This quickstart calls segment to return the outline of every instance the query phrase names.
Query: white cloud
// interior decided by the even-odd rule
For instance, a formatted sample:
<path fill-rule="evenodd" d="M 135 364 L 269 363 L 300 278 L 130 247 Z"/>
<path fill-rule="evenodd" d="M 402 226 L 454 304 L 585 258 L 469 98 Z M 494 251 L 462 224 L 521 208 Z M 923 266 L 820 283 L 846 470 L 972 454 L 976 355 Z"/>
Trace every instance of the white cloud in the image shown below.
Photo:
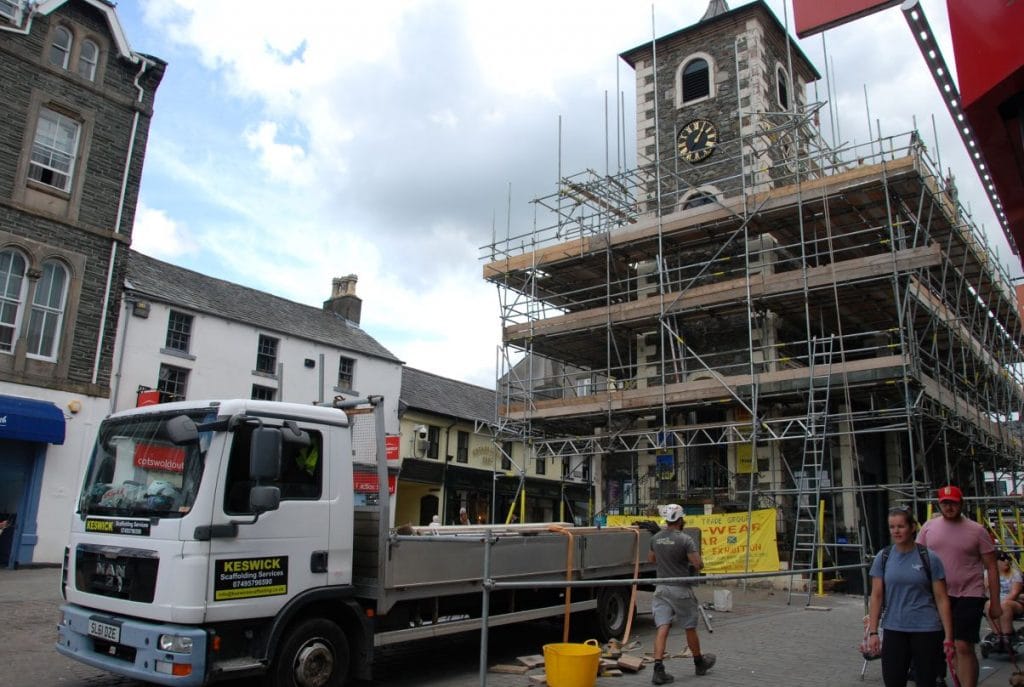
<path fill-rule="evenodd" d="M 170 217 L 167 212 L 149 207 L 141 200 L 137 206 L 132 234 L 132 248 L 149 255 L 167 260 L 181 257 L 196 250 L 193 239 L 182 225 Z"/>
<path fill-rule="evenodd" d="M 285 182 L 294 187 L 311 186 L 315 181 L 305 149 L 298 145 L 278 142 L 278 126 L 275 122 L 264 121 L 246 131 L 245 138 L 250 148 L 258 152 L 261 166 L 272 180 Z"/>

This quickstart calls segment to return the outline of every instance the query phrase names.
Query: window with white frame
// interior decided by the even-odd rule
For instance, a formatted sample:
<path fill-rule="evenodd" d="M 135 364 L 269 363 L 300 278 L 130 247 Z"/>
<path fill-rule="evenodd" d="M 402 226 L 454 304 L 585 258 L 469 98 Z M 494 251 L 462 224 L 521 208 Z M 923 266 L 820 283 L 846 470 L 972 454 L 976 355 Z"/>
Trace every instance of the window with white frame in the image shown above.
<path fill-rule="evenodd" d="M 57 26 L 53 33 L 53 39 L 49 51 L 49 61 L 51 65 L 58 67 L 62 69 L 67 69 L 70 61 L 72 46 L 72 34 L 70 30 L 63 26 Z"/>
<path fill-rule="evenodd" d="M 21 253 L 8 249 L 0 252 L 0 351 L 8 353 L 13 352 L 20 320 L 27 282 L 25 278 L 26 268 L 26 259 Z"/>
<path fill-rule="evenodd" d="M 16 23 L 20 20 L 21 0 L 0 0 L 0 17 L 4 17 Z"/>
<path fill-rule="evenodd" d="M 502 442 L 501 450 L 502 454 L 501 459 L 501 470 L 507 471 L 512 469 L 513 442 L 507 441 Z"/>
<path fill-rule="evenodd" d="M 352 390 L 354 387 L 354 370 L 356 361 L 354 359 L 344 356 L 339 357 L 338 389 L 345 390 Z"/>
<path fill-rule="evenodd" d="M 546 466 L 547 462 L 545 457 L 537 457 L 535 463 L 535 471 L 537 475 L 546 475 Z"/>
<path fill-rule="evenodd" d="M 710 56 L 703 53 L 696 53 L 685 58 L 679 65 L 676 75 L 676 107 L 682 107 L 714 96 L 713 86 L 714 66 Z"/>
<path fill-rule="evenodd" d="M 160 401 L 164 402 L 185 400 L 187 391 L 189 373 L 189 369 L 163 364 L 161 364 L 159 369 L 157 389 L 160 393 Z"/>
<path fill-rule="evenodd" d="M 27 356 L 50 360 L 56 359 L 68 288 L 68 270 L 57 261 L 50 260 L 43 263 L 41 276 L 36 284 L 29 317 L 27 336 Z"/>
<path fill-rule="evenodd" d="M 94 81 L 95 79 L 99 56 L 99 47 L 94 41 L 87 39 L 82 42 L 80 47 L 77 64 L 77 71 L 79 75 L 90 81 Z"/>
<path fill-rule="evenodd" d="M 786 71 L 779 63 L 776 68 L 777 97 L 777 101 L 783 111 L 790 111 L 790 83 L 788 75 Z"/>
<path fill-rule="evenodd" d="M 29 165 L 28 175 L 30 179 L 63 191 L 69 191 L 75 163 L 81 127 L 79 123 L 72 119 L 51 109 L 43 108 L 40 112 Z"/>
<path fill-rule="evenodd" d="M 276 374 L 278 347 L 278 339 L 264 335 L 259 335 L 256 365 L 256 370 L 260 372 L 273 375 Z"/>
<path fill-rule="evenodd" d="M 456 463 L 468 463 L 469 447 L 469 432 L 467 431 L 459 430 L 457 434 L 457 440 Z"/>
<path fill-rule="evenodd" d="M 165 348 L 184 353 L 189 353 L 190 347 L 191 332 L 193 323 L 193 316 L 189 314 L 171 310 L 169 316 L 165 344 Z"/>

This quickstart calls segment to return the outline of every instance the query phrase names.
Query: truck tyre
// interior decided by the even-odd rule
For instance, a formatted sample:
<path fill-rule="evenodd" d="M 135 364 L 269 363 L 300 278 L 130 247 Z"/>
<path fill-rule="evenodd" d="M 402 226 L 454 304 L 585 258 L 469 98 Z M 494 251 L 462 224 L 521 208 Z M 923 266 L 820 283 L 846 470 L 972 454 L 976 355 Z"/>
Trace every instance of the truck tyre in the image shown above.
<path fill-rule="evenodd" d="M 597 606 L 595 610 L 597 635 L 600 641 L 604 642 L 612 638 L 622 638 L 626 628 L 629 610 L 630 587 L 610 587 L 599 590 L 597 600 Z"/>
<path fill-rule="evenodd" d="M 272 670 L 274 687 L 342 687 L 349 669 L 349 647 L 345 635 L 335 623 L 322 618 L 314 618 L 297 622 L 285 635 Z"/>

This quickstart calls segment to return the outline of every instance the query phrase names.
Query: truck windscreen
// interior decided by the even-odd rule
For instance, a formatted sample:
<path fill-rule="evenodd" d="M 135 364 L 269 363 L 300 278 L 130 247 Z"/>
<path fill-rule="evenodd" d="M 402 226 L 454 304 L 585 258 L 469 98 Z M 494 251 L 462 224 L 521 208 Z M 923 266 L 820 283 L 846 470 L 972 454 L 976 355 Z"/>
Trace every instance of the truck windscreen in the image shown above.
<path fill-rule="evenodd" d="M 108 420 L 101 425 L 79 501 L 79 514 L 161 517 L 181 517 L 191 510 L 202 476 L 206 452 L 213 433 L 209 431 L 199 431 L 198 440 L 183 444 L 176 444 L 169 438 L 175 434 L 167 429 L 167 422 L 177 415 L 140 415 Z M 188 415 L 198 425 L 205 420 L 212 420 L 209 409 L 198 409 Z"/>

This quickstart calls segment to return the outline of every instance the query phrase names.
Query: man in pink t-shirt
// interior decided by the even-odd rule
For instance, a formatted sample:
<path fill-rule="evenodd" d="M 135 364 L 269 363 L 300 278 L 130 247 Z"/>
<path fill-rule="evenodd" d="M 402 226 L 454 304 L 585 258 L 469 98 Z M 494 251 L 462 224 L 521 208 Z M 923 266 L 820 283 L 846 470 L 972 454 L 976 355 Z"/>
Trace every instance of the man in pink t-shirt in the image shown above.
<path fill-rule="evenodd" d="M 984 527 L 962 515 L 963 499 L 961 490 L 955 486 L 943 486 L 937 493 L 941 517 L 931 519 L 923 525 L 917 536 L 917 542 L 934 551 L 943 563 L 953 616 L 953 631 L 956 648 L 956 672 L 962 687 L 978 687 L 979 665 L 974 646 L 979 640 L 980 625 L 986 599 L 985 570 L 988 570 L 988 594 L 993 598 L 999 599 L 998 577 L 994 543 Z M 995 627 L 1001 612 L 996 604 L 990 604 L 989 615 Z"/>

